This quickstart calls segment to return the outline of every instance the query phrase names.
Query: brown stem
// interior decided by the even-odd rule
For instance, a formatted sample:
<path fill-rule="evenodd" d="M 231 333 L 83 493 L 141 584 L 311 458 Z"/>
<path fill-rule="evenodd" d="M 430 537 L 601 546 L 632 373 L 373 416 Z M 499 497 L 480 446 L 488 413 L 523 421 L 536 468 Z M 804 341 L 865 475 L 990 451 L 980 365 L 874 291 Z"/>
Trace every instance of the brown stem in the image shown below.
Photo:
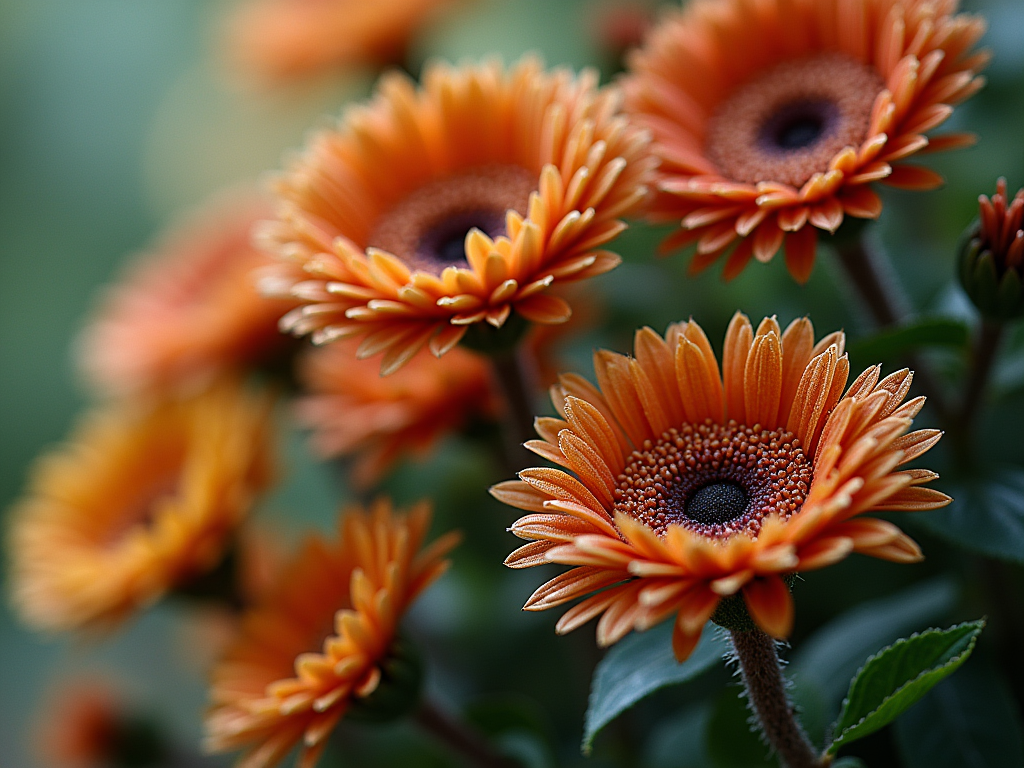
<path fill-rule="evenodd" d="M 493 353 L 491 358 L 498 386 L 503 396 L 505 407 L 503 426 L 503 434 L 507 464 L 512 473 L 518 472 L 531 464 L 529 451 L 523 447 L 523 443 L 536 437 L 534 430 L 534 407 L 533 394 L 537 391 L 535 366 L 527 351 L 521 345 L 514 348 Z"/>
<path fill-rule="evenodd" d="M 897 325 L 904 319 L 906 313 L 903 308 L 909 303 L 900 289 L 898 277 L 883 253 L 869 247 L 862 235 L 836 244 L 836 251 L 840 262 L 878 327 L 885 328 Z M 914 379 L 920 390 L 927 395 L 929 403 L 942 422 L 952 424 L 951 411 L 942 387 L 927 361 L 915 352 L 905 354 L 906 361 L 914 372 Z"/>
<path fill-rule="evenodd" d="M 983 320 L 974 344 L 972 352 L 970 377 L 966 387 L 959 415 L 959 421 L 965 438 L 969 438 L 980 405 L 985 393 L 1004 332 L 1004 324 Z"/>
<path fill-rule="evenodd" d="M 847 274 L 870 313 L 876 325 L 883 327 L 896 325 L 904 315 L 902 307 L 907 302 L 896 290 L 897 283 L 891 267 L 883 267 L 880 263 L 880 254 L 868 246 L 863 237 L 855 237 L 837 244 L 836 251 L 840 261 Z"/>
<path fill-rule="evenodd" d="M 734 630 L 730 632 L 750 708 L 754 714 L 764 736 L 787 768 L 821 768 L 829 763 L 819 756 L 795 717 L 794 710 L 786 694 L 785 683 L 777 654 L 775 641 L 758 628 L 751 631 Z"/>
<path fill-rule="evenodd" d="M 421 728 L 461 757 L 466 764 L 480 768 L 520 768 L 518 762 L 497 752 L 479 733 L 463 722 L 446 713 L 435 703 L 425 697 L 414 716 L 414 720 Z"/>

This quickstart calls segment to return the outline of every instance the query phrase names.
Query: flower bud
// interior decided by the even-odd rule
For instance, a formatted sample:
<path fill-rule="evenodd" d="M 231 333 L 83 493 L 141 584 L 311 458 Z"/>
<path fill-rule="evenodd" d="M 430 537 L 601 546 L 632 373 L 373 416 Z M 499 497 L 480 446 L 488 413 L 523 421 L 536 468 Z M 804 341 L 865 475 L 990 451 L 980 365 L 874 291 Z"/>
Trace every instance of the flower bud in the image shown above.
<path fill-rule="evenodd" d="M 999 179 L 996 193 L 991 199 L 983 195 L 979 199 L 980 217 L 965 233 L 959 256 L 959 275 L 963 288 L 983 316 L 990 320 L 1004 322 L 1024 316 L 1024 227 L 1024 190 L 1019 191 L 1011 202 L 1007 198 L 1006 179 Z"/>

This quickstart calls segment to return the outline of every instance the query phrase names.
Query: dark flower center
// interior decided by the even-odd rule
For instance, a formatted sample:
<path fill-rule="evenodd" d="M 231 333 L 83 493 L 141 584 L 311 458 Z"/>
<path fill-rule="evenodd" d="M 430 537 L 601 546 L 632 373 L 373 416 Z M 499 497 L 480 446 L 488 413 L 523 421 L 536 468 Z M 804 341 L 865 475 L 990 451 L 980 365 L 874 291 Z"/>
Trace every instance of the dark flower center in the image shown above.
<path fill-rule="evenodd" d="M 799 60 L 783 61 L 736 88 L 719 103 L 709 123 L 705 141 L 705 153 L 726 178 L 745 183 L 774 182 L 800 187 L 817 172 L 827 172 L 832 158 L 847 146 L 858 147 L 867 137 L 873 105 L 885 82 L 874 68 L 843 55 L 830 53 Z"/>
<path fill-rule="evenodd" d="M 809 490 L 813 477 L 812 460 L 804 454 L 797 437 L 783 430 L 754 429 L 731 421 L 724 425 L 709 421 L 700 425 L 687 424 L 666 432 L 656 441 L 647 441 L 641 449 L 632 453 L 617 480 L 615 509 L 639 520 L 662 535 L 670 525 L 681 525 L 712 538 L 724 538 L 739 532 L 757 535 L 766 517 L 772 515 L 787 518 L 799 510 Z"/>
<path fill-rule="evenodd" d="M 730 481 L 724 482 L 712 482 L 693 492 L 685 502 L 685 515 L 695 522 L 707 525 L 721 525 L 737 519 L 745 512 L 748 502 L 747 493 L 740 484 Z"/>
<path fill-rule="evenodd" d="M 506 233 L 503 213 L 491 210 L 477 210 L 451 214 L 423 233 L 416 248 L 414 262 L 418 266 L 439 271 L 450 265 L 462 265 L 466 264 L 465 253 L 465 238 L 473 228 L 479 229 L 493 239 Z"/>
<path fill-rule="evenodd" d="M 473 168 L 429 181 L 410 193 L 379 218 L 365 245 L 387 251 L 403 259 L 410 267 L 438 274 L 448 266 L 466 267 L 467 262 L 465 252 L 465 238 L 474 227 L 492 238 L 505 235 L 506 214 L 510 211 L 526 214 L 530 194 L 538 185 L 538 176 L 516 165 L 493 165 Z"/>
<path fill-rule="evenodd" d="M 812 147 L 830 131 L 838 117 L 836 104 L 824 99 L 802 100 L 780 106 L 776 112 L 768 117 L 761 129 L 761 141 L 766 149 L 786 152 L 804 149 Z"/>

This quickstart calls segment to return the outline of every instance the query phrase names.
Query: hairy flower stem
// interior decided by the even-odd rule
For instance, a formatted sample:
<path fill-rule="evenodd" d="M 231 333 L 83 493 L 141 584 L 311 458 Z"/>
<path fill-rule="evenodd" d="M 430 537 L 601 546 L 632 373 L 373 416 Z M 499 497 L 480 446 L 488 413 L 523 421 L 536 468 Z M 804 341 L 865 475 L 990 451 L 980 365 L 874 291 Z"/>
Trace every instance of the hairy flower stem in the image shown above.
<path fill-rule="evenodd" d="M 824 758 L 820 757 L 796 719 L 793 708 L 786 694 L 785 683 L 776 649 L 776 641 L 757 628 L 749 631 L 731 630 L 730 635 L 751 709 L 765 738 L 787 768 L 822 768 L 828 764 Z"/>
<path fill-rule="evenodd" d="M 522 446 L 525 442 L 536 437 L 533 426 L 534 420 L 533 393 L 537 392 L 535 364 L 522 344 L 512 348 L 494 352 L 490 355 L 497 384 L 503 396 L 505 409 L 503 421 L 503 433 L 506 461 L 513 474 L 529 464 L 530 453 Z"/>
<path fill-rule="evenodd" d="M 479 733 L 463 722 L 451 716 L 428 698 L 424 698 L 414 715 L 414 719 L 418 726 L 452 751 L 460 756 L 466 764 L 478 768 L 520 768 L 518 761 L 498 753 Z"/>
<path fill-rule="evenodd" d="M 882 252 L 871 248 L 862 235 L 837 243 L 836 250 L 841 264 L 878 327 L 885 328 L 897 325 L 903 320 L 906 313 L 903 308 L 908 304 L 895 271 Z M 946 396 L 931 368 L 924 359 L 913 351 L 905 355 L 906 360 L 914 372 L 915 382 L 928 397 L 928 401 L 942 422 L 955 427 Z"/>

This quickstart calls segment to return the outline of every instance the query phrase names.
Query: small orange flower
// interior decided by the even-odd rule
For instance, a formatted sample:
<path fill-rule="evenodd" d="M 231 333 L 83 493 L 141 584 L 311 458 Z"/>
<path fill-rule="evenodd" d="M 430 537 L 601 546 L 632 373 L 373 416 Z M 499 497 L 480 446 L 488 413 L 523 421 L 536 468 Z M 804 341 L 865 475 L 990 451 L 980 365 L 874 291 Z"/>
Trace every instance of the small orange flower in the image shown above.
<path fill-rule="evenodd" d="M 429 505 L 420 503 L 404 516 L 394 514 L 388 500 L 378 500 L 368 514 L 355 509 L 339 517 L 340 539 L 333 543 L 314 536 L 303 545 L 279 582 L 279 589 L 245 618 L 241 635 L 214 672 L 211 693 L 213 706 L 206 719 L 207 747 L 213 752 L 247 749 L 239 765 L 264 768 L 279 762 L 296 744 L 302 742 L 301 768 L 314 766 L 330 733 L 354 701 L 367 697 L 388 681 L 382 668 L 392 649 L 399 623 L 412 601 L 449 566 L 444 557 L 457 541 L 457 534 L 449 533 L 420 550 L 430 521 Z"/>
<path fill-rule="evenodd" d="M 810 321 L 799 318 L 783 332 L 773 317 L 764 319 L 755 333 L 746 317 L 737 312 L 727 332 L 721 370 L 703 330 L 693 321 L 670 326 L 664 339 L 647 327 L 636 334 L 635 359 L 605 351 L 594 354 L 600 390 L 574 374 L 563 376 L 554 399 L 562 418 L 537 419 L 538 439 L 526 445 L 574 474 L 551 468 L 524 469 L 519 480 L 498 484 L 491 491 L 501 501 L 531 513 L 514 522 L 511 531 L 530 542 L 511 553 L 505 564 L 518 569 L 553 562 L 575 567 L 539 587 L 524 607 L 540 611 L 591 595 L 560 618 L 556 631 L 566 633 L 603 613 L 596 633 L 602 647 L 675 614 L 674 649 L 679 660 L 688 656 L 722 599 L 741 593 L 752 618 L 769 634 L 784 638 L 792 628 L 793 606 L 783 575 L 831 565 L 854 551 L 898 562 L 914 562 L 922 557 L 916 544 L 891 523 L 861 514 L 875 510 L 922 510 L 944 506 L 950 498 L 921 486 L 938 476 L 924 469 L 894 470 L 928 450 L 941 436 L 935 429 L 906 433 L 925 398 L 904 403 L 913 375 L 904 369 L 879 381 L 879 366 L 867 369 L 846 389 L 849 367 L 841 331 L 815 343 Z"/>
<path fill-rule="evenodd" d="M 150 255 L 131 265 L 123 280 L 108 292 L 97 316 L 82 338 L 80 360 L 87 377 L 102 391 L 118 394 L 195 385 L 227 370 L 237 369 L 271 358 L 285 342 L 277 328 L 277 318 L 297 302 L 262 298 L 256 290 L 256 271 L 274 263 L 250 244 L 252 226 L 267 214 L 270 206 L 253 196 L 219 198 L 184 219 L 168 232 Z"/>
<path fill-rule="evenodd" d="M 989 55 L 970 51 L 986 29 L 982 19 L 956 13 L 959 0 L 695 0 L 683 11 L 667 17 L 630 61 L 632 73 L 626 80 L 627 107 L 638 123 L 651 129 L 662 164 L 651 216 L 658 221 L 681 221 L 681 230 L 664 243 L 667 249 L 698 243 L 691 270 L 700 271 L 729 252 L 724 278 L 736 277 L 752 257 L 767 263 L 785 243 L 787 269 L 800 282 L 806 282 L 813 267 L 818 229 L 834 233 L 846 217 L 878 218 L 883 204 L 871 185 L 876 181 L 900 188 L 922 190 L 940 186 L 942 178 L 929 169 L 903 163 L 910 155 L 970 145 L 974 137 L 962 133 L 927 138 L 926 134 L 950 117 L 954 106 L 976 92 L 984 82 L 978 75 Z"/>
<path fill-rule="evenodd" d="M 472 324 L 503 326 L 513 310 L 529 321 L 559 324 L 572 314 L 567 302 L 546 292 L 552 284 L 585 279 L 612 270 L 621 259 L 602 248 L 626 227 L 619 217 L 637 209 L 648 193 L 645 184 L 655 159 L 647 154 L 647 134 L 632 127 L 618 111 L 617 91 L 597 88 L 595 73 L 546 72 L 530 57 L 508 70 L 495 63 L 457 68 L 437 63 L 427 69 L 419 89 L 400 73 L 386 75 L 371 103 L 349 110 L 338 129 L 320 133 L 275 188 L 282 201 L 278 221 L 264 227 L 262 243 L 288 260 L 303 266 L 311 279 L 293 284 L 289 294 L 307 303 L 283 318 L 282 325 L 296 334 L 313 333 L 313 342 L 324 343 L 343 337 L 361 337 L 360 357 L 384 353 L 382 372 L 394 372 L 427 342 L 438 357 L 456 345 Z"/>
<path fill-rule="evenodd" d="M 323 456 L 343 455 L 354 457 L 354 481 L 364 487 L 374 484 L 393 463 L 406 453 L 424 456 L 444 434 L 456 431 L 474 417 L 494 418 L 500 401 L 494 391 L 489 364 L 486 360 L 468 351 L 456 348 L 441 361 L 421 351 L 408 365 L 390 377 L 381 378 L 376 362 L 355 359 L 355 345 L 349 341 L 310 351 L 300 366 L 300 377 L 310 394 L 296 403 L 299 419 L 313 430 L 313 447 Z"/>
<path fill-rule="evenodd" d="M 44 764 L 57 768 L 103 768 L 110 765 L 124 715 L 121 703 L 115 693 L 104 682 L 81 680 L 62 688 L 51 696 L 41 717 L 35 741 Z"/>
<path fill-rule="evenodd" d="M 455 4 L 454 0 L 324 0 L 252 0 L 241 5 L 228 24 L 229 45 L 240 64 L 245 68 L 273 78 L 288 78 L 316 73 L 323 70 L 362 64 L 378 66 L 404 62 L 411 37 L 438 13 Z"/>
<path fill-rule="evenodd" d="M 27 496 L 13 511 L 10 539 L 13 599 L 21 617 L 38 629 L 64 630 L 93 625 L 111 625 L 161 596 L 167 590 L 209 570 L 217 563 L 225 546 L 270 479 L 270 398 L 246 394 L 234 383 L 224 382 L 188 400 L 167 401 L 151 406 L 121 404 L 87 415 L 67 445 L 43 457 L 37 464 Z"/>

